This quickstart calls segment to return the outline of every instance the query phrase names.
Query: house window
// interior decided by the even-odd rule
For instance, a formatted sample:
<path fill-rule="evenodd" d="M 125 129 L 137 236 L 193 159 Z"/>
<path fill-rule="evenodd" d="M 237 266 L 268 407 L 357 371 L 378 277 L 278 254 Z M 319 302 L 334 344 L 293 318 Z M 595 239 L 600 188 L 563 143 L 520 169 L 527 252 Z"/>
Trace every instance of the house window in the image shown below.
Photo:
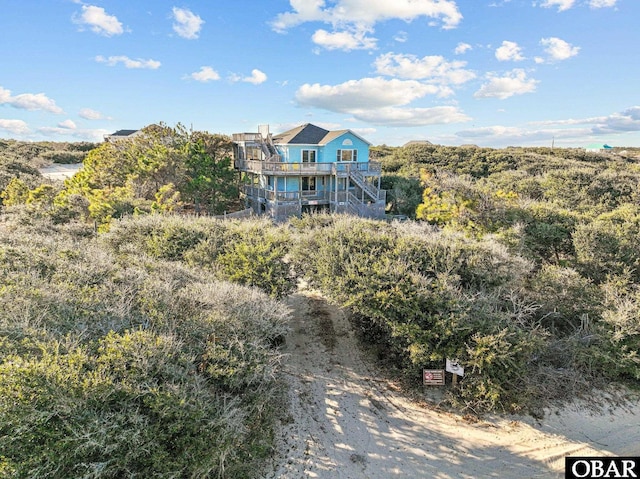
<path fill-rule="evenodd" d="M 302 177 L 302 191 L 316 191 L 316 177 Z"/>
<path fill-rule="evenodd" d="M 337 150 L 337 161 L 346 161 L 350 162 L 357 161 L 357 150 L 348 150 L 342 149 L 344 150 Z"/>
<path fill-rule="evenodd" d="M 302 150 L 302 162 L 305 163 L 315 163 L 316 161 L 316 150 Z"/>

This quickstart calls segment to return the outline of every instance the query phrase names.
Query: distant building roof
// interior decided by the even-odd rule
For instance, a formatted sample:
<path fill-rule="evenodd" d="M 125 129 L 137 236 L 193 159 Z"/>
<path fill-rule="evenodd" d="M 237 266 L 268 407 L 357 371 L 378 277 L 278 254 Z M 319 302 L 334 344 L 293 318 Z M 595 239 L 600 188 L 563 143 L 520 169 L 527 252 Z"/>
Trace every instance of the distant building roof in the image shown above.
<path fill-rule="evenodd" d="M 434 144 L 429 141 L 425 140 L 413 140 L 404 144 L 403 147 L 414 145 L 432 145 Z"/>
<path fill-rule="evenodd" d="M 136 130 L 124 129 L 122 130 L 117 130 L 116 132 L 104 136 L 105 141 L 125 139 L 136 135 L 140 130 Z"/>
<path fill-rule="evenodd" d="M 588 145 L 585 149 L 588 150 L 606 150 L 613 149 L 613 147 L 609 145 L 605 144 L 594 144 L 596 143 Z"/>
<path fill-rule="evenodd" d="M 137 132 L 139 130 L 119 130 L 110 135 L 111 136 L 129 136 Z"/>

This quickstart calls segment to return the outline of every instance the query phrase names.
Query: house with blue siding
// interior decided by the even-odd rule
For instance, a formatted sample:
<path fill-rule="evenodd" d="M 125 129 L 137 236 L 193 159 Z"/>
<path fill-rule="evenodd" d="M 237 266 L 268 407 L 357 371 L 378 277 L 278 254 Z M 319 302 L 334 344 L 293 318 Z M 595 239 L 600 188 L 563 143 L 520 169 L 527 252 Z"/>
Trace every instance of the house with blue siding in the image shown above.
<path fill-rule="evenodd" d="M 270 134 L 268 126 L 260 126 L 257 133 L 233 133 L 235 167 L 243 174 L 243 192 L 247 205 L 258 214 L 266 214 L 277 220 L 283 220 L 291 216 L 299 216 L 305 212 L 326 211 L 338 213 L 348 213 L 369 218 L 383 218 L 386 204 L 386 192 L 380 189 L 381 164 L 369 161 L 369 142 L 350 130 L 329 131 L 311 124 L 305 124 L 276 135 Z"/>

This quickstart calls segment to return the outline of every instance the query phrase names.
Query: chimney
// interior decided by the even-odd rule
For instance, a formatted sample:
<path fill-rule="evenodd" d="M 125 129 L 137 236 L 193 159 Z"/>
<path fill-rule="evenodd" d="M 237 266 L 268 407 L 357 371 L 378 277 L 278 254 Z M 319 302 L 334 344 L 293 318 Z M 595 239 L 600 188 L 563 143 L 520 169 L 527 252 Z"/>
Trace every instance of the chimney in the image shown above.
<path fill-rule="evenodd" d="M 258 132 L 261 134 L 262 138 L 266 140 L 268 137 L 270 132 L 269 129 L 269 125 L 267 124 L 265 125 L 258 125 Z"/>

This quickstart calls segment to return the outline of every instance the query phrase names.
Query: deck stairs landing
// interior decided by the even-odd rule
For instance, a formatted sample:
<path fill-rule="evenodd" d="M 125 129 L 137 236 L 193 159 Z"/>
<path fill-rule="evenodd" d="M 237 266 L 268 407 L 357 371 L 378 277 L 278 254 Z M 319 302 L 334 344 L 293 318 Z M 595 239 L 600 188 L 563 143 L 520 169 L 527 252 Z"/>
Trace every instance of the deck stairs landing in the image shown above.
<path fill-rule="evenodd" d="M 261 149 L 265 157 L 266 162 L 281 162 L 281 157 L 278 153 L 273 143 L 271 134 L 269 134 L 267 138 L 263 138 L 261 142 Z"/>
<path fill-rule="evenodd" d="M 367 182 L 362 172 L 357 170 L 351 170 L 349 174 L 350 180 L 364 192 L 372 201 L 376 202 L 379 198 L 380 190 L 375 186 Z"/>

